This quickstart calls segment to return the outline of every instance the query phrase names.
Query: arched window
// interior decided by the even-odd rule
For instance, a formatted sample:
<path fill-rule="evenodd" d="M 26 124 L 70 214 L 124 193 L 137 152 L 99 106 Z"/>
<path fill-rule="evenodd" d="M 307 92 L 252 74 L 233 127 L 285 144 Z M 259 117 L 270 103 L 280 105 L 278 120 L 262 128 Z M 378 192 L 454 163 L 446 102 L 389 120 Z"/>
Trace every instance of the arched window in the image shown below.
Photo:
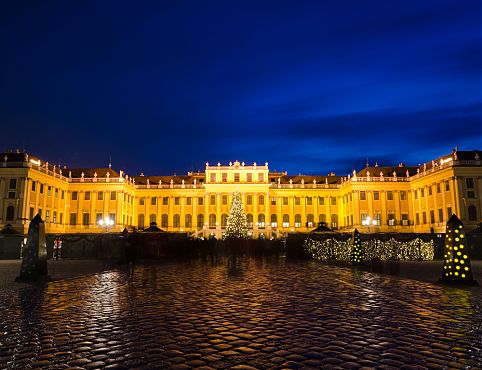
<path fill-rule="evenodd" d="M 144 227 L 144 214 L 139 214 L 138 217 L 138 227 L 139 229 L 143 229 Z"/>
<path fill-rule="evenodd" d="M 216 205 L 216 197 L 215 195 L 211 195 L 210 198 L 210 205 Z"/>
<path fill-rule="evenodd" d="M 222 198 L 222 205 L 227 205 L 228 203 L 228 197 L 227 195 L 223 195 Z"/>
<path fill-rule="evenodd" d="M 252 195 L 247 195 L 246 198 L 246 204 L 248 205 L 252 205 Z"/>
<path fill-rule="evenodd" d="M 301 228 L 301 216 L 300 214 L 296 214 L 295 217 L 295 227 L 299 228 L 300 226 Z"/>
<path fill-rule="evenodd" d="M 278 226 L 277 223 L 277 216 L 276 214 L 272 214 L 271 217 L 271 225 L 272 227 L 276 227 Z"/>
<path fill-rule="evenodd" d="M 332 214 L 331 217 L 331 227 L 334 229 L 338 228 L 338 215 L 336 214 Z"/>
<path fill-rule="evenodd" d="M 326 215 L 324 214 L 320 214 L 319 217 L 319 222 L 325 222 L 326 224 Z"/>
<path fill-rule="evenodd" d="M 251 228 L 253 227 L 253 216 L 252 214 L 248 214 L 246 215 L 248 227 Z"/>
<path fill-rule="evenodd" d="M 264 205 L 265 203 L 265 199 L 264 195 L 259 195 L 259 200 L 258 198 L 259 202 L 259 205 Z"/>
<path fill-rule="evenodd" d="M 209 217 L 209 228 L 213 229 L 216 228 L 216 215 L 214 214 L 210 214 Z"/>
<path fill-rule="evenodd" d="M 164 228 L 168 228 L 168 216 L 167 214 L 163 214 L 161 217 L 161 227 Z"/>
<path fill-rule="evenodd" d="M 226 228 L 227 224 L 228 216 L 227 214 L 222 214 L 221 219 L 221 226 L 222 228 Z"/>
<path fill-rule="evenodd" d="M 191 228 L 192 226 L 192 215 L 190 214 L 186 214 L 185 217 L 185 227 L 187 228 Z"/>
<path fill-rule="evenodd" d="M 289 220 L 289 216 L 288 214 L 284 214 L 283 217 L 283 227 L 285 227 L 285 228 L 290 226 Z"/>
<path fill-rule="evenodd" d="M 151 223 L 156 222 L 156 214 L 150 214 L 149 221 Z"/>
<path fill-rule="evenodd" d="M 14 219 L 14 215 L 15 211 L 13 206 L 8 206 L 6 212 L 6 220 L 9 221 L 13 221 Z"/>
<path fill-rule="evenodd" d="M 198 228 L 202 228 L 204 225 L 204 215 L 202 214 L 198 214 L 197 217 L 197 226 Z"/>
<path fill-rule="evenodd" d="M 477 221 L 477 210 L 475 206 L 473 205 L 472 205 L 468 207 L 468 213 L 469 221 Z"/>
<path fill-rule="evenodd" d="M 173 219 L 173 227 L 175 228 L 179 228 L 180 226 L 180 215 L 178 214 L 174 214 Z"/>
<path fill-rule="evenodd" d="M 263 214 L 259 214 L 258 217 L 258 227 L 261 228 L 265 228 L 265 215 Z"/>
<path fill-rule="evenodd" d="M 310 227 L 308 228 L 314 227 L 314 218 L 313 214 L 308 214 L 307 217 L 307 227 Z"/>

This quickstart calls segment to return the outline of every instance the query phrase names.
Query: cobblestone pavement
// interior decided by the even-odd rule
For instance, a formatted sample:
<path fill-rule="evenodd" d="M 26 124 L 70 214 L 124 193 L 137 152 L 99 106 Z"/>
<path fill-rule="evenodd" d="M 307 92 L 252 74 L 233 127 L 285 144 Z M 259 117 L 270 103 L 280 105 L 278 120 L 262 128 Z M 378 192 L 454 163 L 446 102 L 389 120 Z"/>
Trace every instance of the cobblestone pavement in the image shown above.
<path fill-rule="evenodd" d="M 0 289 L 0 368 L 86 368 L 122 369 L 127 368 L 233 368 L 238 369 L 261 368 L 370 368 L 395 369 L 482 368 L 481 288 L 457 289 L 408 279 L 396 278 L 323 265 L 317 262 L 290 263 L 286 262 L 248 259 L 231 259 L 226 261 L 194 262 L 166 262 L 98 273 L 66 280 L 53 281 L 41 286 L 25 286 L 15 290 Z"/>

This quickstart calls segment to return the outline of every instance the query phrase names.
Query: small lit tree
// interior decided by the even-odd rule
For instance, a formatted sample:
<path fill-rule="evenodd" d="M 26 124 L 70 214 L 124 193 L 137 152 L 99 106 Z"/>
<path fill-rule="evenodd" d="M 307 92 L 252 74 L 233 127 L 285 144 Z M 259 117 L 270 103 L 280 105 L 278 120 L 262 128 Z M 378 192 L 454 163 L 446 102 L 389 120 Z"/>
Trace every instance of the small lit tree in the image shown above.
<path fill-rule="evenodd" d="M 233 200 L 230 207 L 230 213 L 227 220 L 227 224 L 225 234 L 226 239 L 248 239 L 248 227 L 246 215 L 244 212 L 243 206 L 240 194 L 237 188 L 233 196 Z"/>
<path fill-rule="evenodd" d="M 352 265 L 360 265 L 363 263 L 362 252 L 362 247 L 361 243 L 360 234 L 356 228 L 353 233 L 352 241 L 353 241 L 352 245 L 351 256 L 351 261 Z"/>
<path fill-rule="evenodd" d="M 442 276 L 439 281 L 443 283 L 450 283 L 472 285 L 477 285 L 477 282 L 473 278 L 467 243 L 462 222 L 460 220 L 456 215 L 452 215 L 447 223 L 446 228 L 444 254 L 444 263 L 443 265 Z"/>

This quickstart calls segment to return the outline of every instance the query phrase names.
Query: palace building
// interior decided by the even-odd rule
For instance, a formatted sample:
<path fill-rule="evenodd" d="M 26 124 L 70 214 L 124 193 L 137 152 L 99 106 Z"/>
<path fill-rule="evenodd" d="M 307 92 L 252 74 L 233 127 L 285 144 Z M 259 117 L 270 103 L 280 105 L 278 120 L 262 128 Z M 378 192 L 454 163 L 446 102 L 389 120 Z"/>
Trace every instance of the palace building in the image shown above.
<path fill-rule="evenodd" d="M 469 230 L 479 224 L 482 207 L 482 166 L 481 151 L 454 151 L 418 166 L 397 165 L 392 167 L 369 166 L 346 176 L 326 175 L 290 175 L 286 172 L 271 172 L 267 163 L 250 165 L 236 161 L 227 165 L 206 163 L 205 172 L 191 172 L 183 176 L 129 176 L 122 171 L 115 171 L 109 166 L 105 168 L 62 168 L 19 151 L 8 152 L 0 154 L 0 229 L 10 223 L 18 232 L 27 233 L 29 221 L 38 213 L 45 222 L 47 234 L 119 232 L 125 228 L 142 230 L 154 222 L 164 231 L 189 233 L 193 237 L 222 237 L 227 221 L 231 201 L 236 187 L 240 192 L 252 237 L 282 237 L 291 232 L 307 232 L 315 228 L 318 222 L 326 222 L 330 228 L 350 232 L 355 228 L 362 232 L 444 232 L 446 222 L 452 214 L 457 214 Z"/>

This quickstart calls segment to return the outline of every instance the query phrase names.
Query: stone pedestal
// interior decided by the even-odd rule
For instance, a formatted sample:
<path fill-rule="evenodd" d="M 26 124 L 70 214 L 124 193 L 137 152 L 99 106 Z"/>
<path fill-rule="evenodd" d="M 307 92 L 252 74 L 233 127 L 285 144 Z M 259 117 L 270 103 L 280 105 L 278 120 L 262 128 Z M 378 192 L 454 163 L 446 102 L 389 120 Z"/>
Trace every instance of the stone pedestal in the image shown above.
<path fill-rule="evenodd" d="M 47 253 L 45 233 L 45 225 L 38 213 L 30 223 L 28 232 L 27 243 L 24 251 L 20 274 L 15 281 L 20 282 L 29 282 L 49 279 L 47 268 Z"/>

